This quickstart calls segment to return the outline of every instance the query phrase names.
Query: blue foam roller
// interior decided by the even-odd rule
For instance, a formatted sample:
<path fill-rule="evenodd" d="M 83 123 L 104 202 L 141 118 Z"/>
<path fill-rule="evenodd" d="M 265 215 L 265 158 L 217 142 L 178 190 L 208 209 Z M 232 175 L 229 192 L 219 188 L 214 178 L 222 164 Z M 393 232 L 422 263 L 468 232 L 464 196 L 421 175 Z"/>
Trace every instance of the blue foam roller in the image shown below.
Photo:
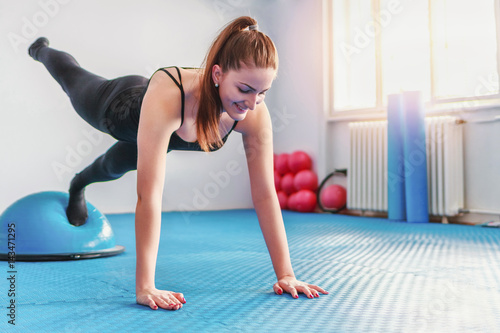
<path fill-rule="evenodd" d="M 0 259 L 7 260 L 14 252 L 17 260 L 27 260 L 31 261 L 46 260 L 64 260 L 90 258 L 108 256 L 124 252 L 124 247 L 116 245 L 112 229 L 106 217 L 91 204 L 87 202 L 88 216 L 85 225 L 75 226 L 69 223 L 66 214 L 66 209 L 69 197 L 68 193 L 58 192 L 40 192 L 23 197 L 8 207 L 0 217 L 0 223 L 2 230 L 0 234 Z M 7 251 L 9 243 L 15 247 Z"/>
<path fill-rule="evenodd" d="M 393 94 L 388 96 L 387 126 L 388 144 L 388 215 L 389 220 L 402 221 L 406 220 L 406 207 L 404 161 L 404 143 L 402 127 L 403 123 L 402 94 Z"/>
<path fill-rule="evenodd" d="M 425 113 L 421 99 L 421 92 L 403 92 L 404 126 L 404 135 L 405 177 L 406 213 L 408 222 L 429 222 L 428 203 L 427 168 L 425 126 Z"/>

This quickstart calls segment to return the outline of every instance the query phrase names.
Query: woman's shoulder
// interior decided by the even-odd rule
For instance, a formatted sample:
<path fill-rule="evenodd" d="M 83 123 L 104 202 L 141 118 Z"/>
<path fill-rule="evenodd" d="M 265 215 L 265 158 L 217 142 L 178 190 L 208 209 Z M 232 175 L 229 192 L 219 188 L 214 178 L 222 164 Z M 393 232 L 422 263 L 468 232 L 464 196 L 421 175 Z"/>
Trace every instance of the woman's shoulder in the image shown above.
<path fill-rule="evenodd" d="M 181 71 L 178 67 L 174 66 L 170 66 L 168 67 L 163 67 L 159 68 L 151 75 L 150 80 L 150 84 L 164 84 L 174 82 L 179 80 L 179 75 L 177 74 L 177 70 Z"/>
<path fill-rule="evenodd" d="M 172 66 L 163 67 L 156 70 L 151 77 L 150 84 L 158 85 L 166 89 L 173 88 L 183 90 L 186 94 L 190 94 L 191 91 L 196 87 L 196 83 L 200 77 L 201 73 L 201 70 L 197 68 L 184 67 Z"/>
<path fill-rule="evenodd" d="M 155 119 L 160 123 L 164 124 L 166 120 L 175 122 L 178 120 L 180 124 L 182 116 L 182 105 L 183 105 L 181 92 L 173 80 L 169 77 L 167 73 L 161 69 L 157 69 L 152 75 L 145 93 L 141 108 L 141 119 L 145 118 Z"/>
<path fill-rule="evenodd" d="M 147 90 L 149 94 L 169 95 L 179 93 L 179 89 L 173 80 L 169 76 L 166 69 L 161 68 L 154 72 L 150 78 Z"/>
<path fill-rule="evenodd" d="M 198 68 L 190 67 L 169 66 L 163 67 L 157 69 L 153 74 L 151 78 L 158 77 L 170 77 L 170 79 L 182 83 L 187 79 L 195 77 L 199 77 L 202 73 L 202 69 Z"/>

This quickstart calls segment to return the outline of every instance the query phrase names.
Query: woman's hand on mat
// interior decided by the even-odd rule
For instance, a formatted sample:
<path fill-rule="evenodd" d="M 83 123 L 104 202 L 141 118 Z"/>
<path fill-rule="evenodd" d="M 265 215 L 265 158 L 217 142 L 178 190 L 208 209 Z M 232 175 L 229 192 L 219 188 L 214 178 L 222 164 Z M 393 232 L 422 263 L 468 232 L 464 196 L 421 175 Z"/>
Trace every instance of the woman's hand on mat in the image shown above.
<path fill-rule="evenodd" d="M 298 293 L 303 293 L 309 298 L 319 297 L 318 291 L 324 294 L 328 294 L 328 292 L 320 287 L 315 285 L 309 284 L 298 280 L 294 277 L 287 276 L 280 279 L 274 284 L 273 288 L 276 294 L 282 295 L 284 291 L 290 294 L 294 298 L 298 298 Z"/>
<path fill-rule="evenodd" d="M 136 299 L 137 303 L 143 305 L 148 306 L 152 309 L 156 311 L 159 307 L 168 310 L 177 310 L 183 307 L 181 305 L 187 303 L 182 293 L 177 293 L 169 291 L 161 290 L 154 288 L 151 289 L 147 289 L 136 292 Z"/>

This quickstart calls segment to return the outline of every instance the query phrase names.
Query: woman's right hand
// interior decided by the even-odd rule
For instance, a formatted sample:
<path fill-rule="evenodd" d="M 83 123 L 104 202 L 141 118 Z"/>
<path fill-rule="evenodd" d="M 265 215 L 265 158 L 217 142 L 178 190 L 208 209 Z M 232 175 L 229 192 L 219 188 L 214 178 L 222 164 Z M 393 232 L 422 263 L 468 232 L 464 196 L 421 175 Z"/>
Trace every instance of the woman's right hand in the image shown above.
<path fill-rule="evenodd" d="M 168 310 L 177 310 L 183 307 L 181 306 L 186 303 L 186 301 L 182 293 L 177 293 L 169 291 L 161 290 L 155 288 L 143 290 L 136 292 L 136 299 L 137 303 L 143 305 L 148 306 L 152 309 L 157 311 L 158 307 Z"/>

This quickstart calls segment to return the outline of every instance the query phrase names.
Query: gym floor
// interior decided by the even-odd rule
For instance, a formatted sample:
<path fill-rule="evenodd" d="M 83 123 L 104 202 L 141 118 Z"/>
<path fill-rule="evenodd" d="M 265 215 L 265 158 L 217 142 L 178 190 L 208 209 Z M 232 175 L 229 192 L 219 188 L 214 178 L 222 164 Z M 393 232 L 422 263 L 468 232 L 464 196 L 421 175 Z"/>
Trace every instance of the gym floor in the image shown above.
<path fill-rule="evenodd" d="M 293 265 L 298 278 L 322 286 L 331 293 L 316 299 L 275 295 L 272 289 L 275 277 L 254 210 L 184 213 L 164 213 L 156 277 L 157 288 L 183 292 L 188 303 L 179 311 L 151 310 L 135 303 L 134 283 L 135 275 L 134 214 L 108 215 L 114 231 L 117 244 L 126 246 L 126 252 L 114 257 L 74 261 L 52 262 L 18 262 L 16 327 L 9 326 L 3 313 L 0 331 L 41 332 L 343 332 L 499 332 L 500 326 L 500 229 L 458 225 L 396 223 L 383 219 L 324 214 L 304 214 L 285 211 L 284 215 Z M 6 289 L 6 279 L 2 278 L 2 294 Z"/>

